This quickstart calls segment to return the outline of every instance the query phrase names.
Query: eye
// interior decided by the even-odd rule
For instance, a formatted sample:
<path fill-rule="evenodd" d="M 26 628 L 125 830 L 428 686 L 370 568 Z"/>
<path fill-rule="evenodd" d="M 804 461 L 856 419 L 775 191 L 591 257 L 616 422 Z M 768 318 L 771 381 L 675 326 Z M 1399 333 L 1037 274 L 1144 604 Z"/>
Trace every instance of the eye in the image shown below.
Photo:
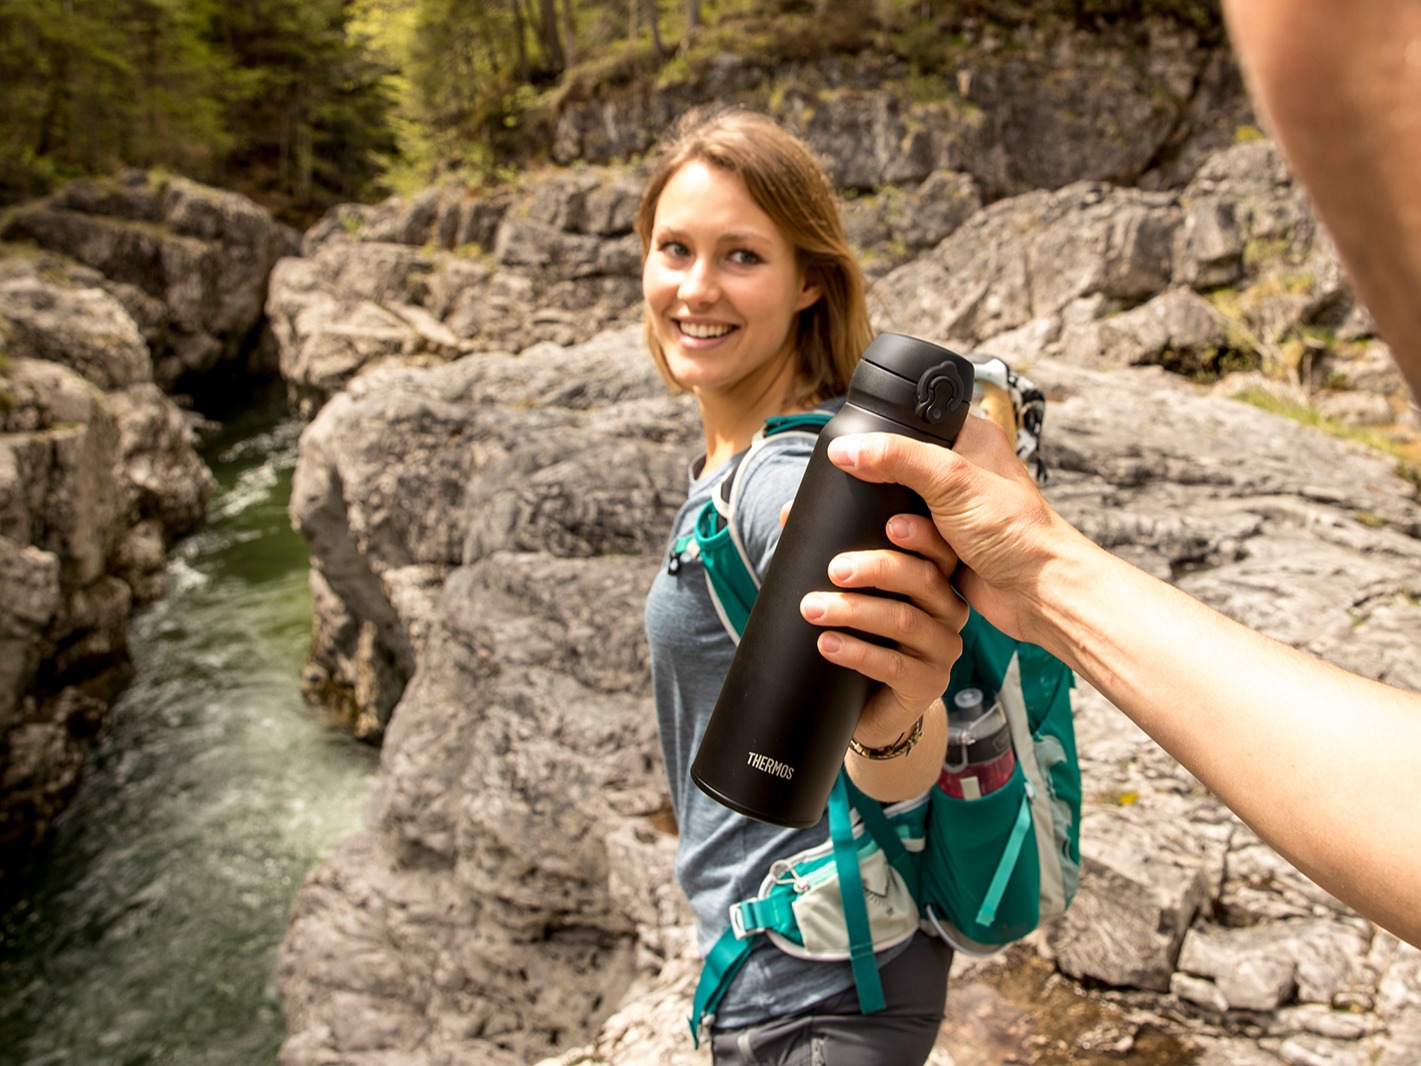
<path fill-rule="evenodd" d="M 750 266 L 759 264 L 763 261 L 760 255 L 755 252 L 748 249 L 741 248 L 731 251 L 728 257 L 733 264 L 744 266 Z"/>
<path fill-rule="evenodd" d="M 671 258 L 685 258 L 690 254 L 689 249 L 682 242 L 673 239 L 663 241 L 658 245 L 658 249 L 662 254 Z"/>

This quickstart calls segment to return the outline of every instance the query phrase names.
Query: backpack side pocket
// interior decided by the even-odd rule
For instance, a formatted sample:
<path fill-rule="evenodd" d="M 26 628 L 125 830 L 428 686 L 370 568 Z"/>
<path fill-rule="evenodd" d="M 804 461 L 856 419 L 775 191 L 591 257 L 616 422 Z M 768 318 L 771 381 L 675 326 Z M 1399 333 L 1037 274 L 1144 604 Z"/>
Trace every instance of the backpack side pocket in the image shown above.
<path fill-rule="evenodd" d="M 931 840 L 922 857 L 922 893 L 926 916 L 951 945 L 970 954 L 989 954 L 1035 929 L 1039 921 L 1040 875 L 1036 839 L 1032 831 L 1031 788 L 1019 764 L 1006 784 L 980 799 L 958 799 L 936 788 L 932 790 L 928 829 Z"/>

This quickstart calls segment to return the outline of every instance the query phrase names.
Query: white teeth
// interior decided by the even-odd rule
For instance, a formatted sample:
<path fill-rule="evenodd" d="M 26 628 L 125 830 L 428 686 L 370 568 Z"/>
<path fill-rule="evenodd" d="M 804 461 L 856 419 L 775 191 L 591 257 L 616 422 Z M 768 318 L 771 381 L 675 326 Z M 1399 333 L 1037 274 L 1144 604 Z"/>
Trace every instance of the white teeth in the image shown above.
<path fill-rule="evenodd" d="M 681 321 L 679 325 L 682 332 L 691 337 L 698 339 L 711 339 L 723 336 L 731 332 L 733 327 L 723 324 L 697 324 Z"/>

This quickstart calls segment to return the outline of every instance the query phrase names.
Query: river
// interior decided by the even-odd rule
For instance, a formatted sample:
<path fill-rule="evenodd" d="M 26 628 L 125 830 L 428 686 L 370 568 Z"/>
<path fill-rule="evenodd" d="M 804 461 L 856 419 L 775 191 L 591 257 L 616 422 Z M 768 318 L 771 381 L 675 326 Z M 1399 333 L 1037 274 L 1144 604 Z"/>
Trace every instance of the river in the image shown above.
<path fill-rule="evenodd" d="M 78 797 L 61 821 L 46 858 L 0 926 L 0 1062 L 18 1066 L 182 1064 L 186 1066 L 254 1066 L 273 1063 L 284 1031 L 271 970 L 290 904 L 303 875 L 360 826 L 361 809 L 375 772 L 377 753 L 313 718 L 298 693 L 298 673 L 309 641 L 311 618 L 305 543 L 288 526 L 287 504 L 300 426 L 277 401 L 233 418 L 203 453 L 220 482 L 203 528 L 174 547 L 167 569 L 168 596 L 136 613 L 129 632 L 136 677 L 113 708 L 109 732 L 93 753 Z"/>

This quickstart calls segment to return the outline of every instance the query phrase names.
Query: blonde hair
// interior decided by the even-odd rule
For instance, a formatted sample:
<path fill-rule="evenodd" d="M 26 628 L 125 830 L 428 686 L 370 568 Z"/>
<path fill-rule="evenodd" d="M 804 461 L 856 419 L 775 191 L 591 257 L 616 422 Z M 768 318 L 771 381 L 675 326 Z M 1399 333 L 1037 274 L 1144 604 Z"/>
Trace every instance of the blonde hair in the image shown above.
<path fill-rule="evenodd" d="M 795 402 L 814 403 L 846 392 L 852 373 L 872 334 L 862 272 L 848 244 L 839 211 L 838 199 L 826 173 L 805 144 L 768 116 L 741 109 L 689 113 L 674 126 L 662 144 L 654 170 L 645 186 L 634 225 L 641 242 L 643 263 L 649 253 L 657 203 L 667 183 L 687 162 L 698 161 L 739 176 L 755 203 L 770 216 L 795 249 L 796 260 L 810 282 L 820 287 L 821 299 L 797 313 L 796 348 L 800 363 L 797 378 L 806 384 Z M 647 344 L 667 384 L 677 388 L 648 310 L 645 328 Z"/>

